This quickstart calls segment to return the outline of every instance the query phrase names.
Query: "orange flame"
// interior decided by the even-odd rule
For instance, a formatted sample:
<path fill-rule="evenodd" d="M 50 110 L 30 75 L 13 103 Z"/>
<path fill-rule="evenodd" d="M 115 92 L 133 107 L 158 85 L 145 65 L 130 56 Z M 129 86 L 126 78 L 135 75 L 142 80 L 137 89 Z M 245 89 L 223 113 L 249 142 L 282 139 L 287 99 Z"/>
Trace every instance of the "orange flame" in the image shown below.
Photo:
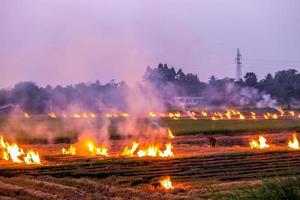
<path fill-rule="evenodd" d="M 24 150 L 17 145 L 16 143 L 10 144 L 7 141 L 6 143 L 1 135 L 0 138 L 0 147 L 2 150 L 3 151 L 2 158 L 3 159 L 8 161 L 9 160 L 16 163 L 21 163 L 25 162 L 27 164 L 41 164 L 40 158 L 38 153 L 31 150 L 29 151 L 25 154 Z"/>
<path fill-rule="evenodd" d="M 165 177 L 160 180 L 159 180 L 162 187 L 167 190 L 172 189 L 174 189 L 174 185 L 173 187 L 171 180 L 169 176 Z"/>
<path fill-rule="evenodd" d="M 76 148 L 71 145 L 68 149 L 62 148 L 62 154 L 65 155 L 75 155 L 76 153 Z"/>
<path fill-rule="evenodd" d="M 165 145 L 166 147 L 166 148 L 163 152 L 159 151 L 160 158 L 161 157 L 174 157 L 174 155 L 172 151 L 172 147 L 173 148 L 171 143 L 169 143 Z"/>
<path fill-rule="evenodd" d="M 88 149 L 92 156 L 93 155 L 99 155 L 107 157 L 108 155 L 108 149 L 105 147 L 97 147 L 93 141 L 90 140 L 86 142 L 86 143 L 88 147 Z"/>
<path fill-rule="evenodd" d="M 53 112 L 52 112 L 48 114 L 49 117 L 54 119 L 57 118 L 56 114 Z"/>
<path fill-rule="evenodd" d="M 267 140 L 262 136 L 259 136 L 259 139 L 257 140 L 252 139 L 249 143 L 251 148 L 254 149 L 260 149 L 269 148 L 269 144 L 267 144 Z"/>
<path fill-rule="evenodd" d="M 288 145 L 290 148 L 296 149 L 300 149 L 299 144 L 297 137 L 297 135 L 295 132 L 293 135 L 293 139 L 291 140 L 289 140 Z"/>
<path fill-rule="evenodd" d="M 24 117 L 26 118 L 30 118 L 30 115 L 28 113 L 24 113 Z"/>
<path fill-rule="evenodd" d="M 135 142 L 133 142 L 131 148 L 125 147 L 123 151 L 122 156 L 131 156 L 131 158 L 134 154 L 134 153 L 137 149 L 139 145 L 139 143 Z"/>
<path fill-rule="evenodd" d="M 175 138 L 175 137 L 172 132 L 171 129 L 168 128 L 167 130 L 168 134 L 168 138 L 171 139 Z"/>

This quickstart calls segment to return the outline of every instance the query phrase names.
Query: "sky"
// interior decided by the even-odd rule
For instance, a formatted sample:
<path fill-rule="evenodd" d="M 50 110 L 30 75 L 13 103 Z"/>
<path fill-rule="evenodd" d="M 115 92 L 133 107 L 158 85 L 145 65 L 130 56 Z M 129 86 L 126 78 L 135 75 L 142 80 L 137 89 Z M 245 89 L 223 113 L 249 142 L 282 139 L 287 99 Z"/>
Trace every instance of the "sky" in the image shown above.
<path fill-rule="evenodd" d="M 288 68 L 294 68 L 300 71 L 300 0 L 108 0 L 0 0 L 0 88 L 13 87 L 15 83 L 22 81 L 33 81 L 42 86 L 59 84 L 63 85 L 74 84 L 81 82 L 93 82 L 97 80 L 104 83 L 114 79 L 118 81 L 124 80 L 130 84 L 140 80 L 147 66 L 156 67 L 158 63 L 165 63 L 176 68 L 182 68 L 184 72 L 189 72 L 197 74 L 201 81 L 207 81 L 210 76 L 214 75 L 219 78 L 228 77 L 235 77 L 235 61 L 236 49 L 240 48 L 243 58 L 243 72 L 255 72 L 259 78 L 264 78 L 265 74 Z"/>

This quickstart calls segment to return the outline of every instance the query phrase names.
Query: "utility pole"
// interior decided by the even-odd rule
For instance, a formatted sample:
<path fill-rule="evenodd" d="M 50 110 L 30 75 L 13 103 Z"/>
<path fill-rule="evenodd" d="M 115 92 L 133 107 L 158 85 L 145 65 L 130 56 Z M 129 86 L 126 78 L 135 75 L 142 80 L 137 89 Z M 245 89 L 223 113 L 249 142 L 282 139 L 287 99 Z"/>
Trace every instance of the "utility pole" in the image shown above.
<path fill-rule="evenodd" d="M 241 63 L 242 56 L 239 50 L 239 47 L 237 50 L 236 60 L 235 58 L 236 66 L 236 81 L 240 81 L 242 78 L 242 68 L 241 70 L 242 66 L 242 61 Z"/>

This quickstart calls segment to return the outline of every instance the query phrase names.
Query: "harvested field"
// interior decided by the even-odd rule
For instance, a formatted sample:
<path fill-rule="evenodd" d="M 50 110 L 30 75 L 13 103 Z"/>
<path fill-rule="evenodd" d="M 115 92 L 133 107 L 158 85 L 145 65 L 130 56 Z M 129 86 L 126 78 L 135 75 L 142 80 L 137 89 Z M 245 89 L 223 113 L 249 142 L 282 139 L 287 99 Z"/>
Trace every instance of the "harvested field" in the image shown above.
<path fill-rule="evenodd" d="M 262 178 L 284 177 L 288 175 L 300 175 L 300 151 L 289 150 L 283 143 L 292 133 L 277 133 L 279 134 L 266 135 L 269 142 L 273 144 L 271 148 L 266 150 L 252 150 L 246 145 L 251 135 L 229 137 L 221 136 L 216 137 L 219 147 L 211 148 L 205 145 L 207 138 L 202 136 L 186 136 L 174 138 L 174 148 L 175 158 L 125 158 L 115 157 L 123 141 L 116 140 L 111 151 L 114 156 L 109 158 L 74 156 L 62 156 L 59 150 L 65 144 L 43 145 L 30 145 L 34 149 L 40 149 L 43 166 L 14 164 L 1 160 L 0 175 L 0 197 L 8 199 L 104 199 L 110 198 L 123 199 L 133 198 L 138 199 L 168 199 L 213 198 L 215 191 L 230 191 L 236 187 L 240 187 L 244 184 L 251 185 L 259 185 Z M 168 191 L 162 189 L 159 183 L 159 179 L 165 176 L 170 176 L 176 189 Z"/>

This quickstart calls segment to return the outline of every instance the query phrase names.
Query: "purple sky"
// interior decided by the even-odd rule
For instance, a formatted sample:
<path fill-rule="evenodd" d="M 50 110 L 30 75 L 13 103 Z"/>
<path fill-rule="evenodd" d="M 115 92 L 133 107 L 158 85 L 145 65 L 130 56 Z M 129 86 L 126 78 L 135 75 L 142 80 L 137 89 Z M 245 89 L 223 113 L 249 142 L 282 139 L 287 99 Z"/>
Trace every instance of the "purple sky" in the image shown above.
<path fill-rule="evenodd" d="M 94 81 L 98 79 L 103 83 L 112 79 L 125 80 L 131 83 L 140 79 L 147 65 L 155 66 L 160 62 L 166 63 L 177 68 L 181 67 L 184 71 L 198 74 L 201 80 L 206 81 L 210 75 L 214 74 L 218 77 L 235 77 L 234 57 L 236 53 L 236 48 L 239 47 L 243 56 L 244 71 L 254 71 L 261 78 L 267 73 L 290 67 L 300 70 L 300 0 L 111 0 L 107 1 L 101 0 L 0 0 L 0 68 L 1 72 L 0 87 L 13 86 L 16 82 L 31 80 L 43 85 L 72 84 L 84 81 Z"/>

